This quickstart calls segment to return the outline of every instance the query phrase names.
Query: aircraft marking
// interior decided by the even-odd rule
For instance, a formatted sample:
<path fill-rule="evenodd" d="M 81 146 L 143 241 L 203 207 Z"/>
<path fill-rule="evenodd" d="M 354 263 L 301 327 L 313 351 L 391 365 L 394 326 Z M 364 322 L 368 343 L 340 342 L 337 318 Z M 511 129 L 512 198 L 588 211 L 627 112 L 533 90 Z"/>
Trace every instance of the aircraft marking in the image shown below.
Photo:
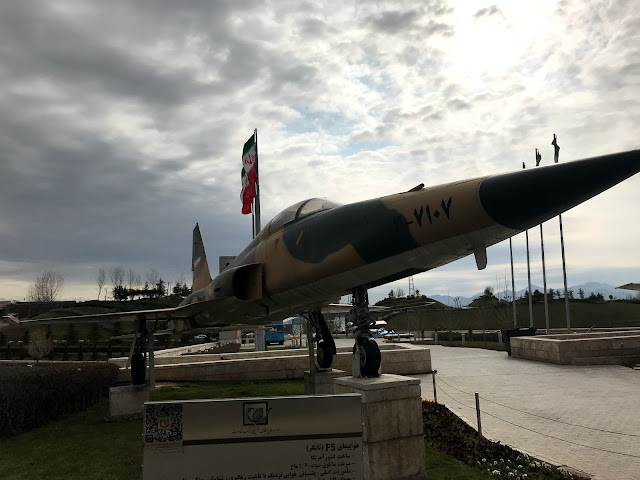
<path fill-rule="evenodd" d="M 419 226 L 422 227 L 423 214 L 427 213 L 426 214 L 429 224 L 433 224 L 433 216 L 436 220 L 440 217 L 441 213 L 438 209 L 434 210 L 432 215 L 430 206 L 427 204 L 425 208 L 421 206 L 419 211 L 415 207 L 413 213 L 416 220 Z M 442 210 L 449 221 L 450 219 L 450 209 L 452 202 L 452 197 L 449 198 L 446 204 L 443 198 L 440 204 Z M 414 223 L 413 221 L 406 223 L 410 224 Z"/>
<path fill-rule="evenodd" d="M 296 246 L 298 246 L 304 230 L 301 230 L 299 235 L 296 241 Z"/>

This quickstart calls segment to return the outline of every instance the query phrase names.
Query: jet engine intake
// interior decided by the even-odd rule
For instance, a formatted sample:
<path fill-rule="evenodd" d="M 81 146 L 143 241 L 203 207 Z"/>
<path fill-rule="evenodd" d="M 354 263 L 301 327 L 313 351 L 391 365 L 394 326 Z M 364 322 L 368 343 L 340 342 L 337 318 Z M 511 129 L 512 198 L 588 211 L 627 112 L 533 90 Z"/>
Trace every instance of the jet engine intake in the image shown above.
<path fill-rule="evenodd" d="M 224 270 L 215 280 L 213 286 L 213 298 L 221 298 L 233 296 L 241 300 L 260 300 L 262 297 L 262 280 L 263 272 L 261 263 L 254 263 Z"/>

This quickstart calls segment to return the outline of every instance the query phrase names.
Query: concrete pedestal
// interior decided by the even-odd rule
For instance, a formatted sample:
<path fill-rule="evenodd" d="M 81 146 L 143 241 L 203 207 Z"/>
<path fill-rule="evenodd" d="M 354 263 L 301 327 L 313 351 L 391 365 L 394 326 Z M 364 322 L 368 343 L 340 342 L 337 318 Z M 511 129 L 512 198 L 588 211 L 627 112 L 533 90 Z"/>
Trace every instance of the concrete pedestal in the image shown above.
<path fill-rule="evenodd" d="M 385 374 L 377 378 L 363 378 L 343 377 L 334 379 L 334 394 L 359 393 L 362 398 L 364 480 L 385 480 L 389 479 L 404 480 L 426 479 L 424 463 L 424 435 L 422 417 L 420 381 L 416 378 Z"/>
<path fill-rule="evenodd" d="M 109 418 L 113 420 L 130 418 L 136 416 L 141 416 L 143 412 L 144 403 L 149 401 L 149 386 L 145 385 L 125 385 L 127 386 L 111 387 L 109 390 Z"/>
<path fill-rule="evenodd" d="M 334 380 L 339 377 L 343 377 L 345 374 L 344 370 L 332 369 L 326 370 L 319 370 L 313 375 L 308 371 L 304 372 L 305 395 L 320 394 L 334 394 Z"/>

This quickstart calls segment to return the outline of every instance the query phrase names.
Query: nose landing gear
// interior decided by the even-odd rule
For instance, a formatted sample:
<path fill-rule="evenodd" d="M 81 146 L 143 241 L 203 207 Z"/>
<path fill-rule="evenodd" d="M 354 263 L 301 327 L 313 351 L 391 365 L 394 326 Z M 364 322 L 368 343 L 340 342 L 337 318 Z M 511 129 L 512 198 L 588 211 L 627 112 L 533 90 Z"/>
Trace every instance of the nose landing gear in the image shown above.
<path fill-rule="evenodd" d="M 375 323 L 370 315 L 368 307 L 368 298 L 366 286 L 360 286 L 352 290 L 353 306 L 350 314 L 351 320 L 356 328 L 355 335 L 356 340 L 353 349 L 353 371 L 352 373 L 354 377 L 378 377 L 381 372 L 381 355 L 379 347 L 372 334 L 370 329 Z"/>

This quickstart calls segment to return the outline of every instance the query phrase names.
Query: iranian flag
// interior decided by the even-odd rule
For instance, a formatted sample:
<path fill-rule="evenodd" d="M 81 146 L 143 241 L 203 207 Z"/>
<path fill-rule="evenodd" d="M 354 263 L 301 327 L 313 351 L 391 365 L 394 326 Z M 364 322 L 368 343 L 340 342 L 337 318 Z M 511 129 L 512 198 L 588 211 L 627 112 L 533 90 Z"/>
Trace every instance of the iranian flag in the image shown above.
<path fill-rule="evenodd" d="M 241 180 L 242 186 L 241 199 L 243 204 L 242 211 L 243 214 L 248 214 L 252 213 L 252 203 L 256 193 L 257 171 L 256 162 L 257 164 L 257 151 L 255 139 L 255 135 L 251 135 L 253 136 L 244 144 L 242 161 L 243 163 L 243 167 L 241 171 Z"/>

